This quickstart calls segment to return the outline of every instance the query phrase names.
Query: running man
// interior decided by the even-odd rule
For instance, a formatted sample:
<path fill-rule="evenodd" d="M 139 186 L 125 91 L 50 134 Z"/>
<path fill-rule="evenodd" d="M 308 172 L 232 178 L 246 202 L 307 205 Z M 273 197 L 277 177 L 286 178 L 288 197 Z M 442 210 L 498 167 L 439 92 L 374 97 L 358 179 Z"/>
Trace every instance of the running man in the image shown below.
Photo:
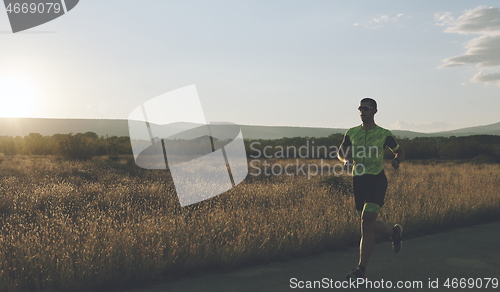
<path fill-rule="evenodd" d="M 401 237 L 403 229 L 400 224 L 395 224 L 392 228 L 382 221 L 376 219 L 383 205 L 387 186 L 387 180 L 384 172 L 383 161 L 385 146 L 389 147 L 395 155 L 392 165 L 396 170 L 405 158 L 405 154 L 398 144 L 390 131 L 375 124 L 374 116 L 377 112 L 377 102 L 370 98 L 362 99 L 358 108 L 362 122 L 362 125 L 349 129 L 345 135 L 338 154 L 338 159 L 348 167 L 352 167 L 354 197 L 357 212 L 361 220 L 361 228 L 360 257 L 358 267 L 346 275 L 347 279 L 365 278 L 366 268 L 375 244 L 375 234 L 388 235 L 391 239 L 394 252 L 399 252 L 401 245 Z"/>

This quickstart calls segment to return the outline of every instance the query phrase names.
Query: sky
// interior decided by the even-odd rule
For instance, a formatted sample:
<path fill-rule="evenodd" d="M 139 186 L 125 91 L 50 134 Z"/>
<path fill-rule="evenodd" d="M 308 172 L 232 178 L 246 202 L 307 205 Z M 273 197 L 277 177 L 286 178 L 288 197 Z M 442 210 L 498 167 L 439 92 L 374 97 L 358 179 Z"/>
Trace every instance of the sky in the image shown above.
<path fill-rule="evenodd" d="M 302 1 L 290 0 L 256 1 L 156 1 L 81 0 L 77 6 L 66 14 L 52 21 L 22 32 L 12 33 L 6 10 L 0 11 L 0 117 L 86 118 L 97 119 L 127 119 L 134 109 L 154 97 L 195 83 L 202 104 L 206 120 L 210 122 L 228 122 L 247 125 L 347 128 L 361 124 L 357 107 L 361 98 L 371 97 L 377 100 L 379 108 L 375 122 L 385 128 L 431 132 L 490 124 L 499 122 L 500 89 L 500 5 L 498 1 Z"/>

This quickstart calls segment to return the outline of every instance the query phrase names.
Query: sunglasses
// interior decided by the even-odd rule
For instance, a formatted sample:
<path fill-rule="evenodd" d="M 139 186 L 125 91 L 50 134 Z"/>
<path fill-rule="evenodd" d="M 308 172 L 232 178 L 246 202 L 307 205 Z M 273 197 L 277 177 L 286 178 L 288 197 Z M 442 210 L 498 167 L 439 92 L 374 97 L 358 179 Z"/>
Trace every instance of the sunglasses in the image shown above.
<path fill-rule="evenodd" d="M 374 109 L 374 107 L 370 106 L 359 106 L 358 109 L 359 111 L 363 111 L 371 109 Z"/>

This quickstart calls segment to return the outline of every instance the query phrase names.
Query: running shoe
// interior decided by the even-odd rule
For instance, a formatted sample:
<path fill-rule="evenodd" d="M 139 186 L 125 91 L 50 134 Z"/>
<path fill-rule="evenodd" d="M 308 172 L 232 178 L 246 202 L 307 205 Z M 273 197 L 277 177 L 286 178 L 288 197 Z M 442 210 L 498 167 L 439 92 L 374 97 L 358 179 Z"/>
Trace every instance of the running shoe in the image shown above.
<path fill-rule="evenodd" d="M 398 224 L 395 224 L 393 228 L 393 235 L 391 236 L 392 244 L 392 245 L 394 252 L 399 252 L 401 248 L 402 244 L 402 235 L 403 229 L 402 225 Z"/>
<path fill-rule="evenodd" d="M 365 274 L 359 268 L 355 268 L 357 269 L 354 269 L 344 277 L 348 280 L 352 279 L 355 280 L 359 278 L 361 278 L 366 279 Z"/>

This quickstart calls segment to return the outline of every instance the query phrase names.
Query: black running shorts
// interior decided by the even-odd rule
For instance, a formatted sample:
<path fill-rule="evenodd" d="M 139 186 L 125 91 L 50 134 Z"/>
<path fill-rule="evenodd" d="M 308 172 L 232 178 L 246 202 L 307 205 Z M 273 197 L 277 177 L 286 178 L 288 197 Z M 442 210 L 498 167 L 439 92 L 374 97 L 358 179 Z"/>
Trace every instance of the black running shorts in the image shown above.
<path fill-rule="evenodd" d="M 353 189 L 356 207 L 356 211 L 360 212 L 363 210 L 365 203 L 373 203 L 381 207 L 384 205 L 384 200 L 388 184 L 384 171 L 383 171 L 376 175 L 366 174 L 353 177 Z"/>

